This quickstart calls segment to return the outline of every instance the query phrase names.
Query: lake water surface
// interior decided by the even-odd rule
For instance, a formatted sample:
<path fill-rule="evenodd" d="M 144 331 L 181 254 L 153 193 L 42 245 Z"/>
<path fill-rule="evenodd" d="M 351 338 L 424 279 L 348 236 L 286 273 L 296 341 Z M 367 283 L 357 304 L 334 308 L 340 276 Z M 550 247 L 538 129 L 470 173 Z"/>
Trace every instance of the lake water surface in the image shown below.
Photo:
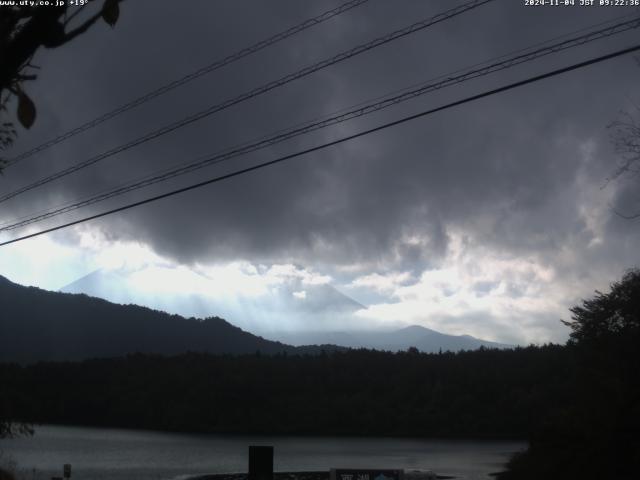
<path fill-rule="evenodd" d="M 196 474 L 247 472 L 248 445 L 273 445 L 275 449 L 274 467 L 276 471 L 296 471 L 327 470 L 332 467 L 355 468 L 403 468 L 407 470 L 433 470 L 439 474 L 448 474 L 463 479 L 487 479 L 489 473 L 501 470 L 510 455 L 526 447 L 524 443 L 509 441 L 458 441 L 372 438 L 229 436 L 167 433 L 147 431 L 57 426 L 40 426 L 33 437 L 0 441 L 0 448 L 4 453 L 0 462 L 15 461 L 26 480 L 49 480 L 53 475 L 62 476 L 62 464 L 72 463 L 72 480 L 115 480 L 134 479 L 138 480 L 183 479 Z"/>

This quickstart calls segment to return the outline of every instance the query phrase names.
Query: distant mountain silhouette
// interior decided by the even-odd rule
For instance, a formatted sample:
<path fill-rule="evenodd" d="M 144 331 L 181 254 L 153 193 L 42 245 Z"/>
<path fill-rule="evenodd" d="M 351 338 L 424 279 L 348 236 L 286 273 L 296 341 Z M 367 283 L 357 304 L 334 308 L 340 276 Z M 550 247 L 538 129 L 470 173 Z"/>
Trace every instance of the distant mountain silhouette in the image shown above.
<path fill-rule="evenodd" d="M 141 305 L 187 317 L 205 318 L 213 315 L 225 318 L 233 324 L 256 334 L 267 336 L 275 326 L 287 331 L 313 327 L 319 330 L 326 330 L 354 322 L 353 313 L 365 307 L 328 284 L 308 284 L 297 278 L 289 278 L 258 294 L 242 291 L 242 287 L 225 295 L 215 294 L 210 283 L 224 284 L 225 278 L 208 278 L 192 271 L 177 273 L 173 269 L 160 266 L 145 266 L 138 269 L 129 269 L 97 270 L 63 287 L 60 291 L 67 293 L 82 293 L 117 303 Z M 181 279 L 192 285 L 194 289 L 166 289 L 163 285 L 175 285 Z M 165 280 L 159 291 L 153 283 L 144 281 L 151 275 Z"/>
<path fill-rule="evenodd" d="M 411 347 L 415 347 L 424 352 L 435 353 L 441 350 L 446 351 L 474 350 L 481 347 L 490 348 L 510 348 L 514 346 L 478 339 L 468 335 L 455 336 L 441 333 L 421 326 L 414 325 L 402 329 L 390 331 L 356 331 L 334 332 L 292 333 L 282 332 L 272 337 L 280 341 L 294 345 L 329 343 L 345 347 L 360 348 L 366 348 L 393 351 L 406 350 Z"/>
<path fill-rule="evenodd" d="M 0 275 L 0 362 L 12 361 L 26 363 L 37 361 L 68 360 L 103 357 L 114 357 L 138 352 L 164 354 L 178 354 L 186 351 L 235 354 L 260 352 L 268 355 L 279 352 L 298 353 L 318 353 L 322 347 L 293 347 L 259 337 L 246 332 L 217 317 L 213 317 L 202 320 L 182 317 L 134 305 L 119 305 L 100 299 L 81 294 L 70 294 L 46 291 L 38 288 L 18 285 Z"/>
<path fill-rule="evenodd" d="M 205 318 L 212 315 L 224 317 L 233 324 L 271 340 L 293 345 L 338 345 L 344 347 L 399 351 L 414 347 L 426 352 L 474 350 L 482 346 L 486 348 L 508 348 L 512 346 L 475 338 L 468 335 L 450 335 L 416 325 L 396 330 L 385 331 L 352 326 L 358 323 L 354 313 L 366 307 L 339 291 L 329 284 L 309 285 L 295 279 L 279 284 L 275 289 L 261 296 L 217 297 L 201 287 L 196 293 L 164 291 L 159 294 L 154 288 L 136 279 L 137 275 L 145 272 L 145 266 L 138 270 L 117 269 L 113 270 L 97 270 L 62 288 L 61 291 L 69 293 L 83 293 L 121 304 L 137 304 L 181 315 Z M 190 271 L 186 280 L 197 285 L 202 281 L 205 288 L 210 279 Z M 167 275 L 169 279 L 174 279 L 171 269 L 157 267 L 155 271 L 159 277 Z M 353 330 L 337 330 L 335 325 L 345 325 Z M 304 298 L 297 298 L 296 293 L 304 290 Z"/>

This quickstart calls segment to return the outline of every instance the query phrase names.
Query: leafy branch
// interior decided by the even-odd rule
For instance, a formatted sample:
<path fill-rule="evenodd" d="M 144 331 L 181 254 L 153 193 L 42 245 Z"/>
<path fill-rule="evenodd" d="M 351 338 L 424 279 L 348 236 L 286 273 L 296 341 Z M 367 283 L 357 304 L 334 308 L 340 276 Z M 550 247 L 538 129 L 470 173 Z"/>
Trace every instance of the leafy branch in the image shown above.
<path fill-rule="evenodd" d="M 13 144 L 17 131 L 7 107 L 13 97 L 17 99 L 15 117 L 23 128 L 28 129 L 36 122 L 37 110 L 35 103 L 26 92 L 24 88 L 24 82 L 36 80 L 38 67 L 30 63 L 39 47 L 57 48 L 70 42 L 87 31 L 101 18 L 110 26 L 115 27 L 120 15 L 120 3 L 124 0 L 104 0 L 100 9 L 77 25 L 73 25 L 87 7 L 78 7 L 73 14 L 67 15 L 69 6 L 49 7 L 13 6 L 4 8 L 0 21 L 0 63 L 3 67 L 0 71 L 0 150 L 4 150 Z M 0 158 L 0 173 L 4 162 Z"/>

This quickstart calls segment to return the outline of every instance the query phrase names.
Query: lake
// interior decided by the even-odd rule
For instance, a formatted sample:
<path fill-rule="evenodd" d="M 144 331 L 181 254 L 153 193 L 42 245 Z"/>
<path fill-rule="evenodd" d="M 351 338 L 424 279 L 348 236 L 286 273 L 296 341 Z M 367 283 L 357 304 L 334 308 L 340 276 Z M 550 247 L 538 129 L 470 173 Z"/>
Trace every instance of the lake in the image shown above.
<path fill-rule="evenodd" d="M 134 479 L 139 480 L 184 479 L 197 474 L 247 472 L 248 445 L 271 445 L 275 447 L 274 467 L 276 471 L 294 471 L 327 470 L 332 467 L 403 468 L 407 470 L 430 470 L 464 479 L 487 479 L 489 473 L 499 471 L 512 453 L 525 448 L 524 442 L 502 441 L 427 440 L 398 438 L 316 437 L 294 437 L 234 436 L 166 433 L 162 432 L 44 425 L 37 427 L 34 437 L 0 440 L 0 448 L 3 452 L 0 464 L 15 460 L 25 480 L 49 480 L 53 475 L 62 476 L 62 464 L 72 463 L 72 479 L 85 480 L 115 480 Z"/>

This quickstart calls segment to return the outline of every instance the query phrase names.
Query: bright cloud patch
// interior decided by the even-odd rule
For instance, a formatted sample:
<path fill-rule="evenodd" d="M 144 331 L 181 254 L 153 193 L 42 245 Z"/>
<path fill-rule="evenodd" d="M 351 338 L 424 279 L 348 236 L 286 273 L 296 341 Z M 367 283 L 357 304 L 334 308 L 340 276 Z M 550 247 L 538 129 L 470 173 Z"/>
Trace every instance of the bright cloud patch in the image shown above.
<path fill-rule="evenodd" d="M 292 293 L 293 296 L 298 299 L 303 300 L 306 298 L 306 291 L 302 290 L 304 291 L 297 291 Z"/>
<path fill-rule="evenodd" d="M 555 274 L 553 269 L 540 263 L 536 258 L 522 258 L 494 252 L 472 244 L 460 234 L 452 234 L 448 255 L 438 268 L 423 272 L 417 280 L 406 286 L 408 274 L 392 273 L 388 275 L 374 274 L 356 278 L 350 287 L 367 287 L 387 293 L 388 300 L 371 305 L 357 313 L 359 317 L 385 322 L 402 321 L 408 324 L 418 324 L 451 334 L 468 334 L 487 339 L 515 342 L 528 342 L 561 341 L 563 333 L 558 319 L 566 313 L 564 298 L 554 282 Z"/>
<path fill-rule="evenodd" d="M 78 277 L 84 271 L 86 259 L 84 255 L 78 253 L 75 248 L 55 242 L 49 237 L 41 236 L 28 241 L 11 244 L 0 249 L 0 274 L 15 282 L 25 285 L 36 286 L 48 289 L 56 289 Z"/>
<path fill-rule="evenodd" d="M 379 273 L 375 273 L 358 277 L 351 283 L 350 287 L 358 287 L 369 288 L 379 293 L 392 293 L 403 284 L 411 279 L 411 275 L 407 272 L 403 272 L 401 273 L 393 273 L 386 275 L 380 275 Z"/>

